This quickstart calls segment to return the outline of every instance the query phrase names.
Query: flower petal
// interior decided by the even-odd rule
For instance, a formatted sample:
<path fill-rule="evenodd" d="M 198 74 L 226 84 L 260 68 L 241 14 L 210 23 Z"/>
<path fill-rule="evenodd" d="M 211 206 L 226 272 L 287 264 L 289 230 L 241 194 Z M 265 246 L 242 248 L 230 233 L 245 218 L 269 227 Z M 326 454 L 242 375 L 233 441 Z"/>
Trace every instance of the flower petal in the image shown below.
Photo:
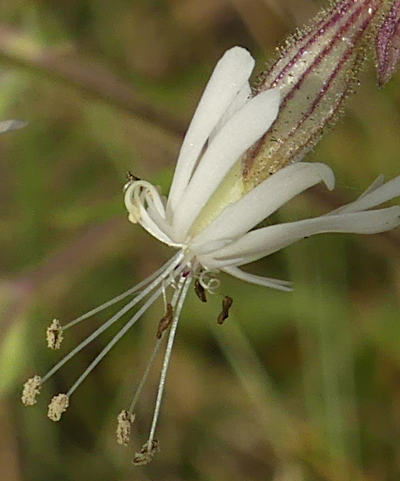
<path fill-rule="evenodd" d="M 219 132 L 229 119 L 247 103 L 251 97 L 251 88 L 249 82 L 245 82 L 244 86 L 240 90 L 235 97 L 211 134 L 210 133 L 209 142 L 211 142 L 218 132 Z"/>
<path fill-rule="evenodd" d="M 193 249 L 202 244 L 221 238 L 235 238 L 243 234 L 273 213 L 281 206 L 300 193 L 312 186 L 323 181 L 331 191 L 334 186 L 334 175 L 332 170 L 324 164 L 318 163 L 299 163 L 285 167 L 261 183 L 238 201 L 230 205 L 192 241 Z"/>
<path fill-rule="evenodd" d="M 279 107 L 279 89 L 271 89 L 258 95 L 245 104 L 243 108 L 234 115 L 224 126 L 207 148 L 175 212 L 173 221 L 174 233 L 179 240 L 184 239 L 189 229 L 210 197 L 241 155 L 267 131 L 277 115 Z"/>
<path fill-rule="evenodd" d="M 284 291 L 293 291 L 292 284 L 288 281 L 287 281 L 255 275 L 245 272 L 240 269 L 236 267 L 228 267 L 221 269 L 226 273 L 239 279 L 254 284 L 262 286 L 269 287 Z"/>
<path fill-rule="evenodd" d="M 400 225 L 400 205 L 388 208 L 365 212 L 349 213 L 329 216 L 325 216 L 289 223 L 275 225 L 249 232 L 237 241 L 205 257 L 204 262 L 211 268 L 224 268 L 224 261 L 231 265 L 230 258 L 241 258 L 235 265 L 241 265 L 258 259 L 271 254 L 301 239 L 312 235 L 331 232 L 344 233 L 373 234 L 390 230 Z"/>
<path fill-rule="evenodd" d="M 385 181 L 385 178 L 383 174 L 380 174 L 366 190 L 359 196 L 360 198 L 363 197 L 372 192 L 383 185 Z"/>
<path fill-rule="evenodd" d="M 167 233 L 162 230 L 157 222 L 155 222 L 144 207 L 143 205 L 139 205 L 140 219 L 140 223 L 144 229 L 148 232 L 154 237 L 160 241 L 168 245 L 175 247 L 180 247 L 180 245 L 172 241 L 167 234 Z"/>
<path fill-rule="evenodd" d="M 400 195 L 400 175 L 381 185 L 378 184 L 382 181 L 382 177 L 378 177 L 365 193 L 353 202 L 348 204 L 333 211 L 328 214 L 329 216 L 333 214 L 342 213 L 358 212 L 364 210 L 377 206 Z"/>
<path fill-rule="evenodd" d="M 224 54 L 217 64 L 210 78 L 193 117 L 184 139 L 177 162 L 168 200 L 168 211 L 173 212 L 189 181 L 195 167 L 198 158 L 209 136 L 235 98 L 238 93 L 247 82 L 254 67 L 255 62 L 247 50 L 240 47 L 233 47 Z"/>
<path fill-rule="evenodd" d="M 378 79 L 380 86 L 385 85 L 393 76 L 400 64 L 400 0 L 393 0 L 390 11 L 386 14 L 385 18 L 376 36 L 375 42 L 377 57 L 377 61 Z"/>

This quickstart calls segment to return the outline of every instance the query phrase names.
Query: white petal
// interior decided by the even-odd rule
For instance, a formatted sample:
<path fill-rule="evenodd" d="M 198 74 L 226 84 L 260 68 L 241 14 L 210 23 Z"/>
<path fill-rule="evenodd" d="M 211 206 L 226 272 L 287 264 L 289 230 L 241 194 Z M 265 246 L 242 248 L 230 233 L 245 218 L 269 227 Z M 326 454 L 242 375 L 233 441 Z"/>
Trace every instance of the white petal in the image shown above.
<path fill-rule="evenodd" d="M 221 239 L 211 240 L 208 242 L 201 244 L 201 246 L 196 246 L 196 249 L 192 249 L 191 243 L 190 246 L 190 250 L 193 254 L 197 256 L 197 257 L 207 255 L 217 250 L 219 250 L 231 243 L 236 239 L 231 239 L 223 238 L 225 239 Z"/>
<path fill-rule="evenodd" d="M 175 212 L 173 222 L 174 234 L 179 240 L 184 239 L 189 229 L 210 197 L 229 171 L 244 152 L 251 146 L 268 130 L 278 113 L 280 96 L 279 89 L 271 89 L 258 95 L 245 104 L 243 108 L 230 119 L 207 148 Z"/>
<path fill-rule="evenodd" d="M 198 158 L 209 136 L 243 86 L 248 80 L 254 67 L 255 62 L 247 50 L 240 47 L 233 47 L 224 54 L 217 64 L 210 78 L 193 117 L 184 139 L 177 162 L 168 200 L 168 211 L 173 212 L 191 177 Z"/>
<path fill-rule="evenodd" d="M 229 119 L 247 103 L 251 97 L 251 88 L 249 82 L 246 82 L 239 92 L 237 94 L 220 120 L 217 125 L 214 129 L 209 138 L 209 142 L 211 142 L 218 132 L 219 132 Z"/>
<path fill-rule="evenodd" d="M 359 196 L 360 198 L 363 197 L 372 192 L 383 185 L 385 181 L 385 178 L 383 174 L 380 174 L 366 190 Z"/>
<path fill-rule="evenodd" d="M 150 218 L 153 223 L 168 237 L 169 241 L 168 240 L 169 245 L 170 245 L 174 244 L 171 238 L 171 228 L 169 224 L 167 222 L 159 213 L 154 207 L 153 205 L 149 204 L 147 208 L 146 209 L 147 214 Z"/>
<path fill-rule="evenodd" d="M 172 241 L 169 237 L 151 217 L 143 206 L 144 205 L 139 205 L 140 215 L 140 223 L 145 230 L 146 230 L 154 237 L 166 244 L 175 247 L 180 247 L 180 245 Z"/>
<path fill-rule="evenodd" d="M 400 196 L 400 176 L 398 176 L 382 185 L 378 185 L 381 180 L 380 176 L 369 188 L 366 192 L 355 201 L 337 209 L 335 211 L 328 213 L 329 216 L 333 214 L 340 213 L 358 212 L 362 210 L 370 209 L 396 197 Z"/>
<path fill-rule="evenodd" d="M 240 269 L 236 267 L 227 267 L 222 270 L 230 275 L 247 282 L 262 286 L 269 287 L 284 291 L 292 291 L 291 283 L 287 281 L 255 275 L 245 272 Z"/>
<path fill-rule="evenodd" d="M 224 262 L 231 264 L 230 258 L 242 258 L 236 265 L 247 263 L 273 253 L 301 239 L 312 235 L 331 232 L 344 233 L 373 234 L 390 230 L 400 225 L 400 205 L 388 208 L 358 213 L 349 213 L 329 216 L 325 216 L 289 223 L 275 225 L 250 232 L 232 244 L 213 253 L 214 262 L 213 267 L 223 268 Z"/>
<path fill-rule="evenodd" d="M 332 170 L 324 164 L 318 163 L 297 163 L 284 168 L 268 178 L 238 201 L 230 205 L 208 226 L 192 241 L 193 249 L 210 240 L 225 238 L 235 238 L 243 234 L 266 218 L 284 204 L 297 195 L 312 186 L 323 181 L 331 191 L 334 186 L 334 175 Z"/>

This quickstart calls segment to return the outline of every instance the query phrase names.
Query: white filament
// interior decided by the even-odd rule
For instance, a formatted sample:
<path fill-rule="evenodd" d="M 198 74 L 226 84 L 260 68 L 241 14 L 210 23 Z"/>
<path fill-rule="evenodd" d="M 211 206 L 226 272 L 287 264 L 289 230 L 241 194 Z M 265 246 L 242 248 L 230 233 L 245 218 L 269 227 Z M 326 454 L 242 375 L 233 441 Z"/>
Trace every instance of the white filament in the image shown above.
<path fill-rule="evenodd" d="M 148 441 L 149 450 L 154 439 L 155 432 L 160 410 L 166 380 L 167 372 L 177 328 L 180 316 L 187 293 L 191 283 L 191 279 L 189 275 L 186 279 L 182 275 L 178 287 L 179 297 L 170 330 L 163 364 L 161 372 L 154 413 Z"/>

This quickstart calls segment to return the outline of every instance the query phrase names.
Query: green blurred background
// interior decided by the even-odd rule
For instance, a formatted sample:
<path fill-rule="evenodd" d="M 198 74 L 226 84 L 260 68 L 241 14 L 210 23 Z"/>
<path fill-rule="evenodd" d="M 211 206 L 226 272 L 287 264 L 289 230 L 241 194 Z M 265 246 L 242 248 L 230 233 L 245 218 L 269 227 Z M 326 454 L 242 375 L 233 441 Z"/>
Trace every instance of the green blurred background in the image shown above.
<path fill-rule="evenodd" d="M 134 469 L 131 454 L 147 439 L 159 370 L 154 369 L 137 410 L 131 447 L 121 449 L 114 441 L 116 415 L 126 407 L 153 344 L 162 305 L 157 303 L 72 396 L 70 408 L 58 425 L 46 419 L 47 401 L 54 393 L 65 392 L 112 334 L 100 337 L 47 383 L 36 407 L 27 409 L 19 402 L 22 383 L 34 373 L 44 373 L 61 354 L 47 351 L 43 332 L 54 316 L 66 321 L 135 284 L 167 260 L 169 250 L 127 221 L 121 194 L 127 168 L 167 190 L 182 135 L 215 62 L 226 48 L 238 44 L 249 48 L 258 60 L 258 70 L 288 33 L 309 19 L 324 2 L 305 0 L 57 0 L 17 0 L 0 3 L 0 119 L 17 118 L 29 121 L 28 128 L 0 136 L 0 465 L 2 481 L 180 480 L 367 481 L 400 480 L 400 232 L 371 236 L 334 235 L 313 237 L 249 268 L 254 272 L 295 281 L 294 293 L 282 293 L 223 277 L 221 291 L 235 298 L 231 317 L 222 328 L 215 324 L 221 300 L 217 295 L 204 306 L 192 293 L 185 307 L 171 364 L 158 434 L 162 450 L 151 466 Z M 360 194 L 380 172 L 391 178 L 399 173 L 400 139 L 400 92 L 398 75 L 382 90 L 378 90 L 371 61 L 357 93 L 348 104 L 346 114 L 309 157 L 332 165 L 337 175 L 337 191 L 328 198 L 320 188 L 307 193 L 279 213 L 280 219 L 296 219 L 320 213 Z M 69 332 L 62 350 L 67 351 L 107 318 L 107 312 Z"/>

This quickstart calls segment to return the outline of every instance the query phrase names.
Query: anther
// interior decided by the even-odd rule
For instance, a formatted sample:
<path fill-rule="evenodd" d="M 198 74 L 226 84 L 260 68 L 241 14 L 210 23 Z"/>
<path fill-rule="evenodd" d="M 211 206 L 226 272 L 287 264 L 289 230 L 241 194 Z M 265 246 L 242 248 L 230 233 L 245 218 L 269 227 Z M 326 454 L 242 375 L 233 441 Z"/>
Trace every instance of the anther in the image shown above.
<path fill-rule="evenodd" d="M 126 178 L 128 182 L 139 181 L 140 179 L 140 178 L 136 176 L 129 170 L 126 173 Z"/>
<path fill-rule="evenodd" d="M 134 205 L 133 205 L 129 211 L 128 219 L 131 223 L 136 224 L 140 222 L 141 218 L 140 208 L 138 206 Z"/>
<path fill-rule="evenodd" d="M 229 310 L 231 307 L 233 303 L 233 299 L 229 296 L 225 296 L 222 302 L 222 310 L 220 314 L 218 315 L 217 322 L 220 325 L 222 325 L 224 321 L 228 318 L 229 314 Z"/>
<path fill-rule="evenodd" d="M 205 289 L 204 288 L 198 279 L 195 280 L 194 289 L 196 294 L 199 299 L 203 302 L 207 302 L 206 293 Z"/>
<path fill-rule="evenodd" d="M 54 319 L 51 324 L 46 331 L 46 337 L 48 348 L 53 349 L 51 350 L 56 350 L 60 349 L 61 344 L 63 340 L 63 329 L 58 319 Z"/>
<path fill-rule="evenodd" d="M 137 466 L 146 465 L 150 463 L 157 452 L 159 452 L 159 443 L 157 439 L 155 439 L 151 442 L 151 446 L 149 446 L 149 442 L 146 442 L 142 447 L 139 452 L 136 452 L 133 459 L 133 464 Z"/>
<path fill-rule="evenodd" d="M 131 427 L 135 419 L 135 415 L 126 410 L 122 410 L 119 414 L 117 418 L 117 422 L 118 422 L 116 431 L 117 443 L 124 446 L 128 445 L 130 438 Z"/>
<path fill-rule="evenodd" d="M 157 339 L 161 339 L 163 332 L 167 330 L 171 324 L 173 319 L 173 308 L 171 304 L 167 302 L 166 307 L 166 311 L 164 315 L 161 319 L 158 326 L 157 333 L 156 335 Z"/>
<path fill-rule="evenodd" d="M 48 407 L 48 417 L 53 421 L 59 421 L 62 415 L 67 409 L 69 405 L 69 397 L 65 394 L 61 393 L 53 397 Z"/>
<path fill-rule="evenodd" d="M 23 387 L 23 392 L 21 397 L 22 403 L 26 406 L 30 406 L 35 405 L 37 401 L 36 397 L 40 394 L 41 382 L 41 376 L 36 375 L 26 381 Z"/>

